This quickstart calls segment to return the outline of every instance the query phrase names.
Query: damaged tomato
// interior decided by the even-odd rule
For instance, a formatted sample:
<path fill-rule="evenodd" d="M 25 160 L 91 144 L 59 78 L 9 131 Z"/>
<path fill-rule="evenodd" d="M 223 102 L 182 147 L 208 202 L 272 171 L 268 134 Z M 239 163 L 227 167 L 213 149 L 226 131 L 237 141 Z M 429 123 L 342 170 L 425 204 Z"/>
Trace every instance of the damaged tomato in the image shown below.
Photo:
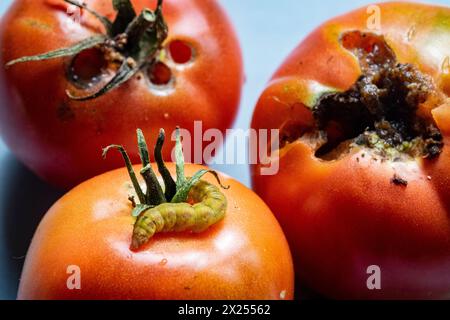
<path fill-rule="evenodd" d="M 84 2 L 77 0 L 16 0 L 2 19 L 0 30 L 0 95 L 2 102 L 0 106 L 0 125 L 2 137 L 14 154 L 38 175 L 55 185 L 67 188 L 107 170 L 122 166 L 120 158 L 116 157 L 106 166 L 99 161 L 98 151 L 112 140 L 128 146 L 133 145 L 132 131 L 139 127 L 153 132 L 164 126 L 167 130 L 178 126 L 194 132 L 194 120 L 202 121 L 203 129 L 214 128 L 224 131 L 232 125 L 238 108 L 243 77 L 241 52 L 237 38 L 228 18 L 216 1 L 188 0 L 113 0 L 93 0 Z M 129 155 L 134 163 L 138 161 L 138 154 L 134 152 Z M 169 147 L 163 156 L 168 161 L 171 155 Z"/>
<path fill-rule="evenodd" d="M 408 3 L 386 3 L 379 5 L 382 19 L 380 30 L 369 30 L 367 22 L 370 17 L 365 8 L 334 19 L 321 26 L 299 45 L 276 73 L 259 100 L 253 118 L 252 127 L 256 129 L 280 129 L 281 145 L 270 161 L 280 166 L 277 175 L 261 175 L 263 165 L 254 165 L 252 171 L 254 188 L 273 210 L 284 229 L 293 252 L 296 274 L 300 281 L 324 295 L 335 298 L 450 298 L 450 161 L 450 69 L 448 64 L 450 52 L 450 8 Z"/>

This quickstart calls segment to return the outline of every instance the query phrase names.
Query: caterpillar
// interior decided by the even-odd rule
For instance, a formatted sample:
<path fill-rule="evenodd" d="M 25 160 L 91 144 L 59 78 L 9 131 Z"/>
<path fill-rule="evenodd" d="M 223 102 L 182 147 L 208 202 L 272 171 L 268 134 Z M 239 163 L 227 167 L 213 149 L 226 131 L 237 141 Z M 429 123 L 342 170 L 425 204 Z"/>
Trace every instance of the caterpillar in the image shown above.
<path fill-rule="evenodd" d="M 131 247 L 134 251 L 148 242 L 156 233 L 167 232 L 177 232 L 190 231 L 196 233 L 203 232 L 224 218 L 227 208 L 227 200 L 223 193 L 215 186 L 205 181 L 199 181 L 191 190 L 188 196 L 187 203 L 166 203 L 142 212 L 137 219 L 134 228 Z"/>
<path fill-rule="evenodd" d="M 210 170 L 201 170 L 190 178 L 185 178 L 184 167 L 184 159 L 179 129 L 176 129 L 176 147 L 175 151 L 177 180 L 174 181 L 162 158 L 162 147 L 165 140 L 165 132 L 161 128 L 155 148 L 154 154 L 158 169 L 164 183 L 165 192 L 160 184 L 150 164 L 148 148 L 142 130 L 137 129 L 139 152 L 143 167 L 140 173 L 146 184 L 147 188 L 146 193 L 141 189 L 129 157 L 122 145 L 112 145 L 104 149 L 103 154 L 105 158 L 110 149 L 116 149 L 122 154 L 131 180 L 139 200 L 138 204 L 133 197 L 128 197 L 134 208 L 132 214 L 136 219 L 132 233 L 131 250 L 137 250 L 149 241 L 156 233 L 167 232 L 179 232 L 188 231 L 199 233 L 204 231 L 224 218 L 227 208 L 227 200 L 224 194 L 216 186 L 200 179 L 207 173 L 213 174 L 221 187 L 225 190 L 229 188 L 222 185 L 217 172 Z"/>

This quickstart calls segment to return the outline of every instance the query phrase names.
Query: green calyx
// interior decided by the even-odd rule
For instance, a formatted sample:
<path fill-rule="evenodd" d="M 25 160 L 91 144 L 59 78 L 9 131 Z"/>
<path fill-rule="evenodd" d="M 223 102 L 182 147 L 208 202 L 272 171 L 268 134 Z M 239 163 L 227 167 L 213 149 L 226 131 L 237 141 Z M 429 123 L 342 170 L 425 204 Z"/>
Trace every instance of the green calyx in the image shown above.
<path fill-rule="evenodd" d="M 146 191 L 144 192 L 139 183 L 131 161 L 124 147 L 119 145 L 111 145 L 103 150 L 103 157 L 105 158 L 110 150 L 115 149 L 121 153 L 124 160 L 132 183 L 139 201 L 137 204 L 133 199 L 134 209 L 132 213 L 133 217 L 137 217 L 143 212 L 165 203 L 182 203 L 187 201 L 189 193 L 194 186 L 202 179 L 205 174 L 209 173 L 213 174 L 221 187 L 225 189 L 230 188 L 222 185 L 219 176 L 215 171 L 206 169 L 198 171 L 194 176 L 189 178 L 185 176 L 184 168 L 185 164 L 179 128 L 176 129 L 176 148 L 175 152 L 176 164 L 176 182 L 172 177 L 162 157 L 162 149 L 165 139 L 165 132 L 161 128 L 154 151 L 154 156 L 158 171 L 163 181 L 164 187 L 162 187 L 151 165 L 148 147 L 144 136 L 142 130 L 138 129 L 137 134 L 139 152 L 142 164 L 142 169 L 140 173 L 144 180 L 146 185 Z"/>
<path fill-rule="evenodd" d="M 117 16 L 113 22 L 90 8 L 78 0 L 64 0 L 65 2 L 83 9 L 90 13 L 101 22 L 105 29 L 105 34 L 98 34 L 83 40 L 70 47 L 58 49 L 53 51 L 33 56 L 26 56 L 11 61 L 6 64 L 6 69 L 16 64 L 34 61 L 41 61 L 64 57 L 74 56 L 83 51 L 94 48 L 99 48 L 104 52 L 115 53 L 114 57 L 119 57 L 118 61 L 113 61 L 121 65 L 115 74 L 99 91 L 83 96 L 76 96 L 69 92 L 66 94 L 73 100 L 83 101 L 95 99 L 118 87 L 129 80 L 142 69 L 154 63 L 157 56 L 168 34 L 168 28 L 162 13 L 162 6 L 163 0 L 158 0 L 155 11 L 145 8 L 137 15 L 130 0 L 112 0 Z"/>

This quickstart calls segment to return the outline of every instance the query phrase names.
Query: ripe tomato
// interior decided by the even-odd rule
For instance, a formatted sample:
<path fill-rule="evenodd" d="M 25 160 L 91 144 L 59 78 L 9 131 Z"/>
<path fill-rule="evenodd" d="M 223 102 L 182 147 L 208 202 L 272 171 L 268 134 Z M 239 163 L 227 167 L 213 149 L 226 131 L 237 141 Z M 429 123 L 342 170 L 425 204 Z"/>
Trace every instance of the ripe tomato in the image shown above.
<path fill-rule="evenodd" d="M 381 4 L 368 10 L 364 8 L 331 20 L 317 29 L 296 48 L 276 73 L 259 99 L 251 126 L 256 129 L 280 129 L 279 157 L 272 160 L 280 165 L 278 175 L 261 176 L 262 165 L 252 166 L 254 188 L 276 215 L 285 232 L 293 252 L 296 273 L 301 281 L 324 295 L 335 298 L 450 298 L 450 106 L 448 98 L 450 85 L 450 8 L 401 2 Z M 381 23 L 378 30 L 370 30 L 369 26 L 376 25 L 377 13 Z"/>
<path fill-rule="evenodd" d="M 132 187 L 125 169 L 119 169 L 96 177 L 76 187 L 56 203 L 46 215 L 37 230 L 27 256 L 20 284 L 18 299 L 293 299 L 293 266 L 288 246 L 280 227 L 267 206 L 250 190 L 229 177 L 221 176 L 222 183 L 231 187 L 223 191 L 228 201 L 228 208 L 224 220 L 202 234 L 173 233 L 156 235 L 141 251 L 131 251 L 130 246 L 134 219 L 131 215 L 131 204 L 127 199 Z M 81 278 L 81 290 L 69 290 L 66 284 L 68 277 L 67 270 L 70 265 L 79 267 Z M 191 176 L 203 166 L 186 165 L 186 175 Z M 175 174 L 175 165 L 169 164 L 170 173 Z M 214 177 L 205 177 L 206 181 L 215 184 Z"/>
<path fill-rule="evenodd" d="M 41 177 L 53 184 L 67 188 L 107 170 L 122 166 L 119 158 L 105 166 L 99 155 L 99 150 L 112 140 L 125 145 L 133 145 L 133 130 L 138 127 L 154 132 L 161 128 L 171 129 L 178 125 L 193 132 L 194 120 L 201 120 L 205 129 L 216 128 L 223 131 L 231 126 L 237 112 L 243 78 L 241 53 L 238 41 L 230 22 L 217 2 L 197 0 L 166 0 L 163 4 L 163 12 L 169 28 L 169 34 L 154 58 L 158 61 L 145 68 L 119 87 L 98 98 L 87 101 L 76 101 L 67 96 L 66 91 L 77 96 L 84 96 L 97 90 L 109 80 L 118 67 L 116 63 L 106 63 L 104 55 L 96 49 L 86 50 L 75 56 L 43 61 L 17 64 L 5 70 L 4 65 L 11 60 L 25 56 L 40 54 L 72 45 L 95 34 L 105 32 L 100 22 L 86 10 L 72 11 L 64 0 L 16 0 L 3 19 L 0 28 L 0 95 L 2 103 L 0 107 L 0 124 L 2 137 L 16 156 Z M 91 0 L 86 2 L 90 8 L 112 20 L 115 16 L 111 0 Z M 133 0 L 134 9 L 138 14 L 146 5 L 153 10 L 157 1 Z M 170 160 L 170 148 L 166 148 L 165 159 Z M 138 161 L 137 153 L 131 153 L 133 162 Z M 81 25 L 77 24 L 74 20 L 81 19 Z"/>

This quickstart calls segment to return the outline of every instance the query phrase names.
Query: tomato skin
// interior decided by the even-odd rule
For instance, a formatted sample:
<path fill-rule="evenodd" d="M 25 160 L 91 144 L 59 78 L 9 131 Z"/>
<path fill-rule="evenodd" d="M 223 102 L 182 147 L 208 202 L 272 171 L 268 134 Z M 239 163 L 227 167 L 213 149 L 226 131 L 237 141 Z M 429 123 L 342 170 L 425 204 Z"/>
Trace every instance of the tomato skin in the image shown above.
<path fill-rule="evenodd" d="M 72 190 L 55 204 L 46 215 L 37 230 L 28 253 L 20 283 L 18 299 L 244 299 L 293 299 L 293 265 L 288 246 L 280 227 L 267 206 L 250 190 L 231 178 L 221 176 L 225 185 L 230 185 L 230 189 L 223 191 L 228 200 L 228 209 L 224 220 L 202 234 L 173 233 L 156 235 L 140 252 L 129 250 L 134 220 L 131 216 L 131 205 L 127 199 L 130 192 L 130 184 L 126 169 L 119 169 L 91 179 Z M 66 283 L 69 276 L 66 271 L 70 265 L 77 265 L 81 271 L 81 290 L 67 290 Z M 203 167 L 189 164 L 186 168 L 186 174 L 190 176 Z M 176 166 L 169 163 L 168 168 L 174 175 Z M 216 183 L 213 177 L 205 177 L 210 183 Z"/>
<path fill-rule="evenodd" d="M 135 77 L 117 89 L 97 99 L 87 102 L 73 102 L 66 96 L 66 90 L 80 92 L 67 78 L 67 67 L 72 59 L 61 59 L 16 65 L 8 69 L 0 68 L 0 128 L 3 139 L 15 155 L 31 169 L 48 182 L 61 187 L 68 188 L 100 173 L 123 166 L 120 157 L 113 158 L 107 165 L 101 159 L 101 149 L 114 141 L 129 147 L 130 155 L 135 163 L 139 160 L 134 143 L 134 132 L 137 127 L 156 134 L 161 127 L 170 133 L 177 125 L 193 133 L 194 121 L 202 120 L 204 129 L 215 128 L 224 131 L 231 126 L 237 113 L 243 81 L 242 59 L 239 43 L 229 20 L 215 1 L 189 0 L 165 0 L 163 10 L 170 29 L 167 44 L 175 40 L 183 40 L 194 48 L 194 61 L 184 65 L 176 65 L 168 63 L 175 77 L 173 90 L 153 92 L 145 77 Z M 18 57 L 45 52 L 70 45 L 100 31 L 98 22 L 84 10 L 82 17 L 83 27 L 68 28 L 73 24 L 72 19 L 66 12 L 67 5 L 61 0 L 16 0 L 2 20 L 0 28 L 0 64 L 5 65 L 9 61 Z M 113 18 L 111 0 L 91 0 L 89 5 L 101 13 Z M 136 12 L 146 6 L 154 8 L 156 1 L 133 0 Z M 170 146 L 165 149 L 164 158 L 170 162 Z M 154 143 L 156 139 L 151 138 L 148 143 Z"/>
<path fill-rule="evenodd" d="M 296 275 L 300 281 L 327 297 L 366 299 L 450 299 L 450 204 L 450 152 L 450 106 L 447 102 L 431 112 L 444 136 L 444 152 L 435 160 L 420 160 L 402 163 L 376 161 L 366 152 L 352 153 L 339 160 L 327 161 L 316 158 L 308 145 L 299 140 L 280 148 L 279 169 L 278 175 L 264 176 L 260 174 L 261 165 L 252 166 L 252 179 L 254 189 L 270 207 L 279 221 L 288 239 L 293 255 Z M 258 101 L 252 123 L 253 129 L 278 129 L 291 125 L 304 129 L 313 126 L 312 114 L 305 106 L 330 88 L 346 91 L 361 74 L 357 59 L 339 44 L 339 35 L 346 31 L 366 30 L 367 12 L 364 8 L 329 21 L 317 29 L 298 46 L 278 70 Z M 412 63 L 433 78 L 438 88 L 448 98 L 449 78 L 440 67 L 450 51 L 450 29 L 446 22 L 450 17 L 450 8 L 408 3 L 379 4 L 382 14 L 382 33 L 401 63 Z M 369 290 L 367 267 L 377 265 L 381 270 L 381 290 Z M 395 185 L 390 181 L 395 173 L 408 181 L 407 187 Z M 408 31 L 412 39 L 407 39 Z"/>

